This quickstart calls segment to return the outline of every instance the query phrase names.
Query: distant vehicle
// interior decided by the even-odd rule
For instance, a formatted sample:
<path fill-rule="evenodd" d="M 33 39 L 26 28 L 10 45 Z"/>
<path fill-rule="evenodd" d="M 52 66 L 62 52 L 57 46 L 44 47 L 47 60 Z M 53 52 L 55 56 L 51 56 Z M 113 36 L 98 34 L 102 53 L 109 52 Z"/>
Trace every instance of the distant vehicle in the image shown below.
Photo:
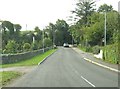
<path fill-rule="evenodd" d="M 63 46 L 65 47 L 69 47 L 69 44 L 68 43 L 64 43 Z"/>

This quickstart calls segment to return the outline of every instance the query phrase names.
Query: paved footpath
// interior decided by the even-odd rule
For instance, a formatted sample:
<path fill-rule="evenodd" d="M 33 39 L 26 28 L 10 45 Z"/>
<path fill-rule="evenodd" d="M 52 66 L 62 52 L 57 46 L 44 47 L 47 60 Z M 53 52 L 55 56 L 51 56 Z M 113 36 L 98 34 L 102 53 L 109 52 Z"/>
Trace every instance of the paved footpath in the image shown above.
<path fill-rule="evenodd" d="M 0 72 L 5 71 L 15 71 L 25 73 L 27 73 L 31 71 L 37 67 L 38 66 L 22 66 L 18 67 L 14 67 L 4 68 L 0 68 Z"/>
<path fill-rule="evenodd" d="M 117 64 L 113 64 L 102 61 L 102 59 L 99 59 L 95 58 L 93 54 L 92 53 L 88 53 L 81 50 L 77 48 L 71 48 L 74 50 L 80 55 L 84 58 L 89 59 L 92 61 L 96 62 L 101 64 L 115 69 L 118 70 L 118 65 Z"/>

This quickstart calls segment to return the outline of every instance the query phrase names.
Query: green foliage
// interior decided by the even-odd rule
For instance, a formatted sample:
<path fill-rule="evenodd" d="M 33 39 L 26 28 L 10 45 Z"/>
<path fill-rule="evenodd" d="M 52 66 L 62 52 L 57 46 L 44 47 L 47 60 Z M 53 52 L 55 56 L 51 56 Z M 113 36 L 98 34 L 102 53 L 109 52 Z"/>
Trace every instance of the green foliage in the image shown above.
<path fill-rule="evenodd" d="M 42 36 L 43 36 L 42 32 L 37 25 L 34 30 L 34 33 L 33 33 L 36 41 L 39 42 L 41 39 L 42 41 Z"/>
<path fill-rule="evenodd" d="M 83 36 L 83 31 L 84 30 L 80 29 L 80 25 L 76 24 L 77 25 L 73 25 L 69 27 L 69 30 L 71 34 L 74 41 L 72 42 L 78 44 L 79 44 L 79 43 Z"/>
<path fill-rule="evenodd" d="M 10 35 L 12 35 L 14 32 L 14 27 L 13 23 L 12 23 L 9 21 L 3 21 L 2 23 L 2 27 L 4 32 L 8 30 L 9 30 Z"/>
<path fill-rule="evenodd" d="M 86 42 L 92 46 L 98 45 L 102 46 L 103 45 L 104 31 L 104 14 L 94 13 L 93 15 L 89 17 L 89 23 L 91 23 L 88 27 L 84 27 L 82 28 L 84 32 L 83 36 L 85 41 L 87 39 L 88 42 Z M 114 43 L 117 39 L 118 31 L 117 33 L 118 29 L 118 19 L 117 21 L 118 17 L 118 13 L 113 11 L 114 12 L 108 12 L 107 15 L 107 35 L 106 33 L 107 38 L 106 41 L 107 39 L 107 44 L 109 44 Z"/>
<path fill-rule="evenodd" d="M 78 16 L 76 17 L 80 17 L 80 19 L 78 19 L 78 20 L 74 25 L 70 26 L 69 30 L 72 35 L 72 36 L 74 40 L 77 44 L 79 43 L 84 46 L 89 46 L 87 45 L 94 46 L 96 45 L 103 46 L 104 42 L 103 39 L 104 41 L 104 34 L 105 18 L 105 14 L 103 13 L 99 13 L 102 12 L 106 11 L 107 20 L 106 18 L 107 35 L 106 33 L 107 39 L 106 37 L 107 44 L 112 44 L 116 42 L 117 42 L 119 33 L 118 32 L 119 27 L 118 26 L 119 22 L 118 24 L 118 12 L 113 10 L 112 6 L 110 4 L 110 6 L 106 4 L 101 5 L 98 10 L 98 12 L 95 12 L 94 9 L 94 4 L 93 0 L 88 1 L 82 0 L 80 1 L 76 4 L 77 6 L 77 7 L 73 13 L 74 13 Z"/>
<path fill-rule="evenodd" d="M 87 46 L 83 46 L 79 44 L 78 48 L 79 47 L 82 51 L 88 52 L 92 52 L 92 47 L 89 46 L 85 47 Z"/>
<path fill-rule="evenodd" d="M 16 32 L 20 30 L 22 27 L 21 28 L 20 24 L 14 24 L 14 29 L 15 27 Z"/>
<path fill-rule="evenodd" d="M 9 83 L 14 79 L 22 75 L 21 73 L 12 71 L 2 71 L 4 72 L 0 72 L 0 75 L 3 77 L 0 77 L 0 84 L 2 84 L 2 86 L 3 86 Z"/>
<path fill-rule="evenodd" d="M 38 48 L 41 49 L 43 48 L 43 41 L 41 39 L 38 44 Z"/>
<path fill-rule="evenodd" d="M 115 11 L 107 13 L 107 38 L 109 45 L 111 43 L 112 44 L 116 42 L 117 42 L 119 33 L 118 32 L 119 29 L 118 24 L 119 24 L 118 21 L 118 12 L 113 12 Z"/>
<path fill-rule="evenodd" d="M 6 45 L 4 50 L 3 53 L 16 53 L 17 51 L 18 46 L 20 46 L 13 40 L 9 40 L 11 41 L 8 41 L 7 45 Z"/>
<path fill-rule="evenodd" d="M 30 51 L 31 49 L 31 45 L 29 43 L 25 43 L 23 46 L 23 50 L 26 51 Z"/>
<path fill-rule="evenodd" d="M 78 0 L 80 1 L 76 4 L 77 8 L 76 7 L 75 11 L 71 11 L 74 13 L 80 18 L 82 19 L 82 24 L 83 24 L 87 25 L 88 23 L 88 16 L 89 16 L 93 15 L 91 14 L 96 10 L 93 8 L 95 3 L 93 0 Z"/>
<path fill-rule="evenodd" d="M 12 22 L 8 21 L 2 21 L 2 43 L 3 51 L 5 49 L 6 51 L 5 47 L 7 44 L 9 40 L 15 40 L 17 44 L 18 42 L 19 44 L 19 40 L 18 40 L 20 37 L 20 32 L 21 26 L 18 24 L 13 24 Z"/>
<path fill-rule="evenodd" d="M 90 46 L 86 46 L 88 47 L 84 47 L 86 48 L 86 52 L 92 52 L 92 48 Z"/>
<path fill-rule="evenodd" d="M 44 46 L 47 47 L 48 47 L 52 46 L 52 42 L 51 39 L 47 38 L 45 38 L 44 41 Z"/>
<path fill-rule="evenodd" d="M 46 27 L 46 29 L 44 29 L 45 34 L 44 32 L 46 38 L 50 38 L 52 42 L 56 45 L 63 45 L 64 42 L 71 43 L 71 36 L 69 30 L 69 26 L 65 20 L 60 20 L 58 19 L 55 24 L 51 23 L 50 22 L 49 26 Z"/>
<path fill-rule="evenodd" d="M 118 44 L 116 43 L 116 44 L 108 45 L 106 47 L 103 47 L 103 51 L 104 51 L 104 59 L 106 61 L 112 63 L 118 64 L 119 63 L 119 57 L 118 54 L 119 54 L 119 50 L 118 50 Z M 107 55 L 105 56 L 105 55 Z M 106 53 L 106 54 L 105 54 Z"/>
<path fill-rule="evenodd" d="M 106 4 L 104 4 L 100 6 L 98 10 L 98 12 L 109 12 L 113 10 L 113 8 L 110 4 L 110 6 Z"/>
<path fill-rule="evenodd" d="M 92 48 L 92 53 L 96 54 L 100 53 L 100 51 L 101 47 L 97 45 L 93 47 Z"/>
<path fill-rule="evenodd" d="M 36 42 L 32 44 L 32 48 L 33 50 L 37 50 L 38 48 L 38 43 Z"/>

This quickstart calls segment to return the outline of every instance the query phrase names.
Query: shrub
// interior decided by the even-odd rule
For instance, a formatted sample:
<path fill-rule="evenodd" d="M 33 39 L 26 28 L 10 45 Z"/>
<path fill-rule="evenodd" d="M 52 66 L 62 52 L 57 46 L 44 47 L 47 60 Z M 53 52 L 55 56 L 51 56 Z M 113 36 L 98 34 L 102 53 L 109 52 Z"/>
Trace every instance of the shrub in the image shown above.
<path fill-rule="evenodd" d="M 35 50 L 39 49 L 38 44 L 38 42 L 36 40 L 35 43 L 32 43 L 32 49 Z"/>
<path fill-rule="evenodd" d="M 118 57 L 118 44 L 107 45 L 106 47 L 103 47 L 103 59 L 108 62 L 110 62 L 110 63 L 115 63 L 115 64 L 118 64 L 119 63 L 119 57 Z M 105 53 L 107 53 L 105 54 Z M 106 56 L 105 55 L 106 55 Z"/>
<path fill-rule="evenodd" d="M 100 53 L 100 46 L 97 45 L 92 48 L 92 53 L 96 54 Z"/>
<path fill-rule="evenodd" d="M 43 41 L 41 39 L 38 44 L 38 48 L 41 49 L 43 48 Z"/>
<path fill-rule="evenodd" d="M 23 46 L 23 50 L 26 51 L 30 51 L 31 47 L 32 46 L 28 43 L 25 43 Z"/>
<path fill-rule="evenodd" d="M 92 47 L 87 46 L 85 51 L 88 52 L 92 52 Z"/>
<path fill-rule="evenodd" d="M 45 47 L 49 47 L 52 46 L 52 42 L 51 39 L 47 38 L 46 37 L 44 41 Z"/>
<path fill-rule="evenodd" d="M 19 46 L 14 40 L 9 40 L 11 41 L 8 41 L 7 45 L 6 45 L 4 50 L 3 53 L 16 53 Z"/>

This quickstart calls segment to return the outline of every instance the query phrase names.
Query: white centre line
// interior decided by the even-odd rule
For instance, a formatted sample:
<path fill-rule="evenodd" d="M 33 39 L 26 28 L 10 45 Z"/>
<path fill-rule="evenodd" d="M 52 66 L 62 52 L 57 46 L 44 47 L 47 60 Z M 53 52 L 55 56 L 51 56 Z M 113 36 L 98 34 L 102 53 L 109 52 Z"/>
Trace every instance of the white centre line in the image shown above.
<path fill-rule="evenodd" d="M 90 82 L 82 76 L 80 77 L 93 87 L 95 87 L 95 85 Z"/>

